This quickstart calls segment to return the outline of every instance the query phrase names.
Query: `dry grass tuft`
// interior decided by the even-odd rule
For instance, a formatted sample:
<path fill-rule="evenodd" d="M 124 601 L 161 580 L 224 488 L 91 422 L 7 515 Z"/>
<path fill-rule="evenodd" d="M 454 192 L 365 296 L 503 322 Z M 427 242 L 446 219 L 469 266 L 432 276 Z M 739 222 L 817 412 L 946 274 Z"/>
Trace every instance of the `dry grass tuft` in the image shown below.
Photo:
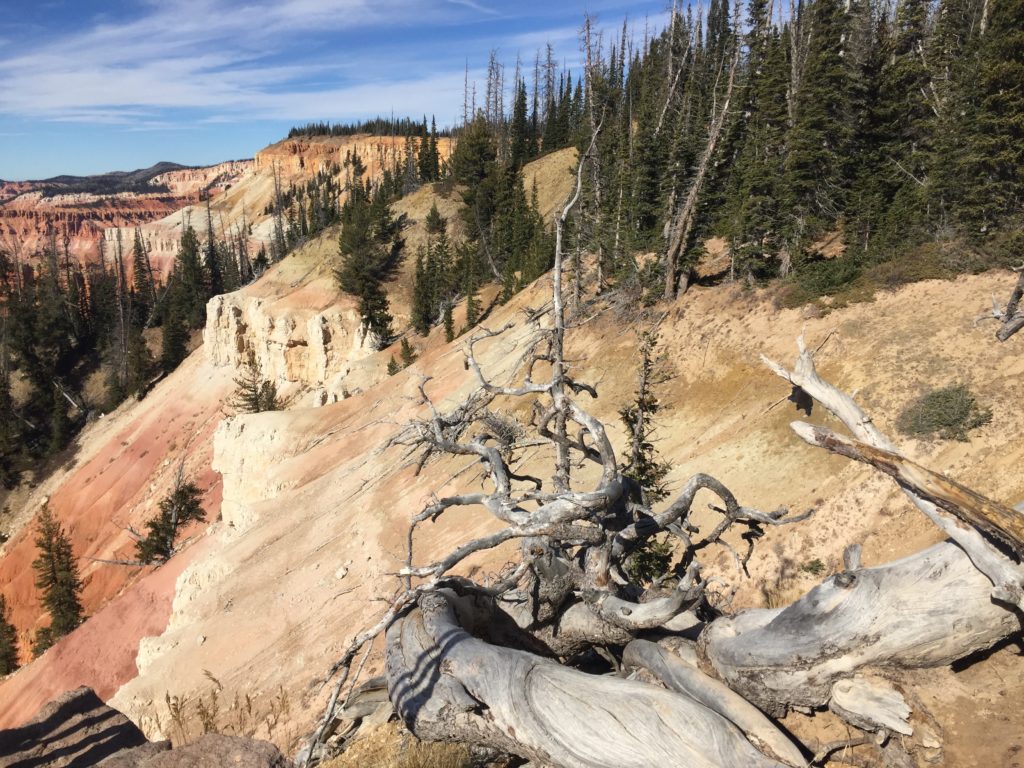
<path fill-rule="evenodd" d="M 456 744 L 421 742 L 406 732 L 395 722 L 374 729 L 365 736 L 354 741 L 343 754 L 323 764 L 321 768 L 468 768 L 472 764 L 467 747 Z"/>

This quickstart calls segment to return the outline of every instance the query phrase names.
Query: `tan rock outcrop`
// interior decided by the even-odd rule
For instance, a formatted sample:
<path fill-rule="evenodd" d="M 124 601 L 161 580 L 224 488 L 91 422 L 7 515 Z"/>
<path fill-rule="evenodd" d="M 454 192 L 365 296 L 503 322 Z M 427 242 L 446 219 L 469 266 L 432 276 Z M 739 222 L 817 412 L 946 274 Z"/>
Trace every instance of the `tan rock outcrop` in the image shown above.
<path fill-rule="evenodd" d="M 279 385 L 292 385 L 315 392 L 310 404 L 321 404 L 339 399 L 341 382 L 352 369 L 352 362 L 374 355 L 373 338 L 367 338 L 358 312 L 348 301 L 322 310 L 295 307 L 283 310 L 270 299 L 241 291 L 212 298 L 207 307 L 207 323 L 204 333 L 204 345 L 209 361 L 216 365 L 242 369 L 251 353 L 254 357 L 264 377 Z"/>

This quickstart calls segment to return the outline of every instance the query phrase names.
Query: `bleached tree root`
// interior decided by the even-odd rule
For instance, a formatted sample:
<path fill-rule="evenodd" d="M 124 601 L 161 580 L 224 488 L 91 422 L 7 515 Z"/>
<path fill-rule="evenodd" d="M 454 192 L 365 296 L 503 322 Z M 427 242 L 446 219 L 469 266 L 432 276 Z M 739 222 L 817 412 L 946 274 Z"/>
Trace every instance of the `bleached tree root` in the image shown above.
<path fill-rule="evenodd" d="M 650 641 L 636 640 L 626 646 L 623 655 L 623 666 L 645 669 L 669 689 L 683 694 L 725 717 L 739 727 L 762 752 L 774 756 L 790 765 L 802 765 L 805 761 L 803 754 L 761 711 L 720 681 L 707 675 L 675 654 Z"/>
<path fill-rule="evenodd" d="M 991 584 L 958 546 L 945 541 L 906 558 L 880 566 L 841 572 L 825 580 L 802 598 L 784 609 L 756 609 L 716 620 L 705 629 L 698 642 L 702 657 L 728 686 L 770 713 L 781 715 L 788 706 L 818 708 L 828 704 L 834 683 L 864 668 L 916 668 L 942 666 L 989 646 L 1021 628 L 1017 616 L 990 600 Z"/>
<path fill-rule="evenodd" d="M 691 768 L 775 768 L 788 765 L 761 754 L 734 723 L 693 699 L 651 684 L 617 677 L 588 674 L 522 651 L 495 646 L 472 636 L 457 620 L 452 595 L 437 593 L 422 596 L 417 608 L 391 627 L 387 636 L 387 673 L 390 696 L 400 717 L 418 737 L 433 740 L 458 741 L 491 747 L 545 765 L 569 768 L 649 768 L 653 766 L 687 766 Z"/>

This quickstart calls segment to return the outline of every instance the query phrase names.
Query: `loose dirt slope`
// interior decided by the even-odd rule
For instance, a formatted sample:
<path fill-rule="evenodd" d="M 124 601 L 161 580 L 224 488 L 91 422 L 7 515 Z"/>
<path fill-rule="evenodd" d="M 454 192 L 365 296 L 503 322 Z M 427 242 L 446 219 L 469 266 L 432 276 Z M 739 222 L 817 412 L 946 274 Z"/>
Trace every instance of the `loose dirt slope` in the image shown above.
<path fill-rule="evenodd" d="M 759 543 L 749 580 L 743 580 L 733 607 L 789 599 L 817 581 L 799 567 L 817 559 L 833 569 L 845 544 L 862 542 L 867 564 L 892 559 L 938 540 L 938 533 L 909 506 L 891 483 L 866 470 L 802 445 L 787 429 L 793 415 L 787 389 L 758 363 L 759 353 L 791 361 L 795 337 L 804 329 L 810 345 L 819 346 L 822 372 L 857 395 L 882 428 L 891 433 L 897 412 L 924 389 L 963 380 L 994 410 L 993 423 L 977 432 L 969 443 L 900 442 L 911 455 L 1005 502 L 1024 499 L 1024 478 L 1016 469 L 1024 459 L 1021 375 L 1024 361 L 971 324 L 974 313 L 1007 278 L 1003 274 L 919 284 L 822 318 L 804 318 L 799 311 L 776 311 L 768 296 L 728 287 L 695 289 L 671 309 L 663 324 L 664 344 L 679 374 L 663 393 L 666 406 L 659 448 L 673 463 L 675 484 L 697 471 L 711 471 L 735 491 L 743 503 L 764 508 L 816 508 L 815 517 L 797 527 L 773 530 Z M 457 345 L 445 346 L 434 336 L 415 366 L 347 400 L 320 409 L 241 417 L 224 422 L 217 434 L 214 467 L 224 475 L 224 521 L 215 528 L 216 543 L 182 575 L 168 632 L 145 646 L 144 674 L 117 693 L 115 705 L 152 728 L 165 694 L 208 691 L 207 670 L 231 692 L 268 696 L 282 687 L 291 693 L 293 731 L 274 734 L 282 742 L 309 724 L 324 695 L 309 687 L 356 631 L 379 613 L 398 585 L 392 574 L 401 566 L 407 521 L 432 494 L 479 487 L 479 472 L 465 461 L 439 460 L 417 477 L 401 449 L 384 447 L 408 419 L 423 413 L 416 390 L 421 375 L 430 374 L 429 392 L 446 403 L 473 388 Z M 635 343 L 621 319 L 608 312 L 574 332 L 569 345 L 580 377 L 597 383 L 602 396 L 593 407 L 622 445 L 616 412 L 634 387 Z M 454 511 L 419 539 L 416 559 L 424 561 L 492 525 L 486 516 Z M 483 346 L 482 360 L 493 372 L 508 367 L 525 332 L 520 328 Z M 490 318 L 492 328 L 515 318 L 521 306 L 541 304 L 549 290 L 546 278 Z M 512 554 L 505 550 L 468 567 L 492 571 Z M 1004 685 L 1007 702 L 1024 692 L 1018 669 Z M 970 723 L 948 736 L 953 754 L 966 737 Z M 941 696 L 934 706 L 939 718 L 955 716 Z M 952 674 L 942 670 L 925 675 L 932 685 Z M 724 555 L 717 567 L 735 580 Z M 827 718 L 813 727 L 828 729 Z"/>

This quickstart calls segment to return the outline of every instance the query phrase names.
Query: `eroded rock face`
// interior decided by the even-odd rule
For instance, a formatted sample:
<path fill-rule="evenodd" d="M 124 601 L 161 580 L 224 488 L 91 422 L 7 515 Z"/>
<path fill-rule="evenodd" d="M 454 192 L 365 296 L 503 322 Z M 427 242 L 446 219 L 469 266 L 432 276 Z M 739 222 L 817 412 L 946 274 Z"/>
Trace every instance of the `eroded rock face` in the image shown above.
<path fill-rule="evenodd" d="M 183 207 L 198 202 L 204 193 L 221 194 L 252 170 L 253 160 L 227 162 L 207 167 L 174 169 L 153 176 L 132 191 L 103 192 L 102 177 L 97 177 L 96 191 L 81 191 L 89 188 L 89 179 L 8 182 L 0 181 L 0 246 L 29 264 L 48 243 L 52 231 L 56 248 L 62 253 L 66 245 L 69 254 L 83 263 L 95 263 L 99 257 L 99 246 L 105 231 L 116 232 L 116 228 L 121 228 L 124 249 L 130 250 L 134 228 L 162 218 Z M 109 258 L 116 237 L 108 234 L 105 245 Z"/>
<path fill-rule="evenodd" d="M 207 307 L 207 324 L 204 330 L 204 344 L 208 358 L 214 365 L 231 367 L 237 370 L 243 369 L 251 353 L 254 357 L 264 378 L 274 381 L 279 386 L 291 384 L 315 394 L 308 405 L 320 405 L 340 399 L 343 395 L 341 380 L 352 370 L 353 364 L 374 354 L 374 341 L 364 330 L 358 313 L 350 302 L 340 302 L 321 309 L 285 305 L 241 291 L 212 298 Z"/>
<path fill-rule="evenodd" d="M 121 713 L 103 703 L 91 688 L 81 687 L 61 696 L 45 705 L 31 722 L 19 728 L 0 731 L 0 768 L 86 768 L 93 765 L 108 768 L 223 768 L 230 765 L 239 768 L 290 768 L 291 764 L 271 743 L 240 737 L 209 734 L 188 745 L 173 750 L 169 741 L 148 742 L 142 732 Z"/>

